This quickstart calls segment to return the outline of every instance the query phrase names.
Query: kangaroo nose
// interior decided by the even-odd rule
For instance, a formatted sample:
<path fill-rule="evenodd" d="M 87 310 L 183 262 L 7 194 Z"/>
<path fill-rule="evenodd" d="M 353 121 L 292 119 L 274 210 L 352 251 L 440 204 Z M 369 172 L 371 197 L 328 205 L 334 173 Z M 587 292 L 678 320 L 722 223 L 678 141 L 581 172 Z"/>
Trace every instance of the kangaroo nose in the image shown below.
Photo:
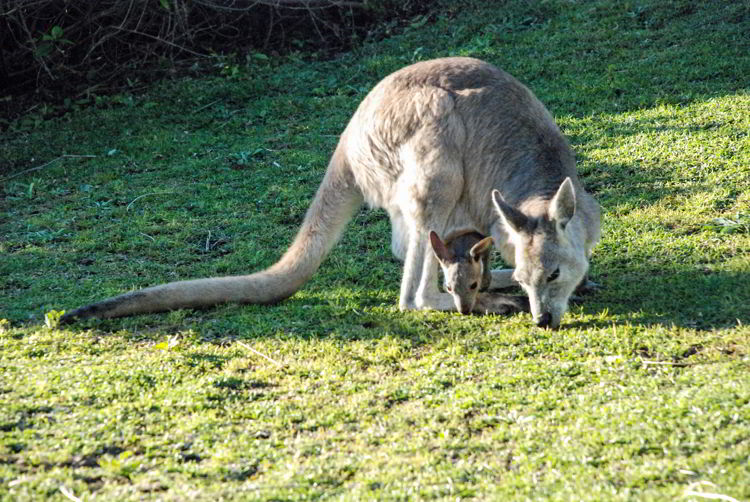
<path fill-rule="evenodd" d="M 545 312 L 539 319 L 536 323 L 538 327 L 546 328 L 550 325 L 552 320 L 552 316 L 549 312 Z"/>

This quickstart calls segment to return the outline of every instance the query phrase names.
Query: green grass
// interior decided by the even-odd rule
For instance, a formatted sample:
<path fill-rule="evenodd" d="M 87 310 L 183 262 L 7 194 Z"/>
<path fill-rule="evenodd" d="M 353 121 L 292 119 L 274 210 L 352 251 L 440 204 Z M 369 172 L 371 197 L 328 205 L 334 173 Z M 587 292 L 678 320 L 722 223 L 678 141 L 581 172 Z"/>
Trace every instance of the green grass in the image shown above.
<path fill-rule="evenodd" d="M 370 42 L 331 61 L 306 60 L 300 55 L 257 62 L 230 78 L 221 74 L 159 83 L 143 94 L 114 96 L 50 121 L 29 114 L 4 133 L 0 148 L 0 334 L 0 500 L 68 500 L 62 490 L 83 500 L 635 500 L 702 500 L 701 491 L 750 501 L 750 31 L 750 8 L 742 2 L 642 1 L 632 2 L 502 2 L 443 8 L 387 39 Z M 447 55 L 474 55 L 500 65 L 529 85 L 548 106 L 575 147 L 584 183 L 603 205 L 603 237 L 593 256 L 592 275 L 603 288 L 567 313 L 561 331 L 533 329 L 529 315 L 502 317 L 397 311 L 400 265 L 389 255 L 389 222 L 383 212 L 360 211 L 318 273 L 298 294 L 277 306 L 237 306 L 83 323 L 61 329 L 45 327 L 44 314 L 163 281 L 253 271 L 273 263 L 291 240 L 316 189 L 337 137 L 359 101 L 380 78 L 411 61 Z"/>

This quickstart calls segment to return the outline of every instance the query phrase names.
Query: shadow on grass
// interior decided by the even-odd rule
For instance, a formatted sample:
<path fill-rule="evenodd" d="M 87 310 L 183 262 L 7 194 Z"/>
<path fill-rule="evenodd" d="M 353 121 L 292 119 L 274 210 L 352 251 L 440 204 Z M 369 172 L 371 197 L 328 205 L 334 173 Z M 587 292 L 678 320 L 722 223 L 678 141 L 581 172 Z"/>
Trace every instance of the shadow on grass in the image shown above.
<path fill-rule="evenodd" d="M 649 266 L 638 265 L 609 271 L 603 270 L 594 279 L 602 285 L 601 289 L 585 297 L 582 308 L 586 314 L 608 313 L 607 320 L 582 323 L 564 322 L 562 328 L 581 327 L 598 328 L 611 326 L 612 322 L 624 321 L 645 326 L 659 325 L 706 330 L 750 324 L 750 273 L 711 270 L 699 267 Z M 277 306 L 262 306 L 257 308 L 267 309 L 259 316 L 266 319 L 270 314 L 278 321 L 277 332 L 283 331 L 284 335 L 306 338 L 321 336 L 352 340 L 369 339 L 390 336 L 409 338 L 416 342 L 434 340 L 436 336 L 455 334 L 457 327 L 454 321 L 463 317 L 456 313 L 443 313 L 413 314 L 399 312 L 396 305 L 382 305 L 380 297 L 371 296 L 365 291 L 357 291 L 350 300 L 359 303 L 359 308 L 346 307 L 342 309 L 321 297 L 314 308 L 306 315 L 300 312 L 301 300 L 293 299 Z M 268 336 L 247 327 L 239 329 L 244 336 Z M 510 322 L 497 315 L 497 323 Z M 311 304 L 306 298 L 304 304 Z"/>
<path fill-rule="evenodd" d="M 688 185 L 675 183 L 674 171 L 665 166 L 654 169 L 652 165 L 647 172 L 636 166 L 623 163 L 604 166 L 598 164 L 594 171 L 585 174 L 582 179 L 587 191 L 595 197 L 602 207 L 606 218 L 606 211 L 614 204 L 623 204 L 642 208 L 658 202 L 663 199 L 678 196 L 690 196 L 715 189 L 716 185 L 695 182 Z"/>
<path fill-rule="evenodd" d="M 587 298 L 583 310 L 590 314 L 605 311 L 612 317 L 635 324 L 673 326 L 702 330 L 726 328 L 750 323 L 750 288 L 746 287 L 750 279 L 750 273 L 727 271 L 716 271 L 700 267 L 673 269 L 639 266 L 631 270 L 625 269 L 604 273 L 599 277 L 595 277 L 603 286 L 601 290 Z M 604 327 L 611 324 L 613 320 L 578 323 L 578 327 Z"/>
<path fill-rule="evenodd" d="M 643 263 L 613 267 L 609 270 L 598 268 L 594 279 L 602 285 L 601 289 L 585 297 L 583 305 L 584 313 L 593 314 L 606 311 L 614 321 L 625 320 L 634 324 L 673 326 L 704 330 L 750 324 L 750 274 L 745 272 L 716 270 L 702 266 L 679 266 L 652 255 Z M 428 338 L 433 340 L 435 335 L 455 333 L 457 325 L 452 321 L 463 317 L 456 313 L 443 313 L 413 314 L 399 312 L 396 303 L 383 303 L 382 296 L 370 294 L 366 289 L 352 291 L 348 306 L 338 306 L 324 293 L 314 298 L 293 298 L 276 306 L 253 306 L 250 312 L 239 314 L 239 319 L 251 320 L 256 311 L 263 320 L 274 319 L 277 332 L 283 331 L 285 335 L 306 338 L 320 336 L 354 340 L 394 336 L 410 338 L 416 341 Z M 265 336 L 249 327 L 239 328 L 244 336 Z M 595 323 L 590 327 L 611 326 L 609 319 L 600 326 Z M 502 316 L 496 316 L 498 323 L 506 322 Z M 251 307 L 236 306 L 243 311 Z M 564 323 L 563 328 L 573 326 Z"/>
<path fill-rule="evenodd" d="M 417 344 L 433 342 L 436 337 L 454 335 L 462 329 L 454 321 L 464 318 L 456 313 L 401 313 L 396 302 L 384 302 L 383 294 L 363 288 L 349 290 L 345 304 L 326 291 L 315 288 L 275 305 L 227 305 L 201 310 L 187 311 L 176 323 L 164 314 L 143 315 L 125 319 L 91 320 L 65 329 L 85 330 L 95 326 L 97 331 L 113 333 L 122 329 L 139 332 L 140 339 L 145 330 L 163 334 L 163 330 L 192 330 L 205 341 L 223 343 L 230 339 L 274 337 L 303 339 L 330 338 L 346 340 L 376 339 L 388 336 L 407 338 Z M 659 325 L 705 330 L 750 324 L 750 274 L 744 272 L 713 270 L 699 266 L 677 266 L 666 262 L 660 263 L 653 256 L 646 264 L 620 265 L 607 268 L 595 266 L 593 279 L 601 285 L 601 289 L 586 296 L 582 304 L 584 313 L 590 315 L 607 312 L 606 319 L 581 322 L 564 321 L 562 328 L 604 328 L 620 322 L 646 326 Z M 211 354 L 192 354 L 191 364 L 217 366 L 226 363 L 222 357 Z M 497 323 L 516 322 L 496 316 Z M 477 327 L 467 325 L 466 329 L 471 330 Z"/>

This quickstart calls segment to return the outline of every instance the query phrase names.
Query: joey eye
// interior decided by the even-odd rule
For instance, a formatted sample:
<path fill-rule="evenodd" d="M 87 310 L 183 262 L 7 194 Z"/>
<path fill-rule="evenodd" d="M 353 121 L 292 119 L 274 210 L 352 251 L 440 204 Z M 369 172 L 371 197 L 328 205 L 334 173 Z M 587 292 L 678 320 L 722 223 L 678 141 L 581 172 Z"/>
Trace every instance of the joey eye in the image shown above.
<path fill-rule="evenodd" d="M 471 290 L 475 290 L 478 286 L 478 284 L 479 283 L 475 282 L 471 284 L 470 287 Z"/>
<path fill-rule="evenodd" d="M 551 282 L 555 280 L 559 277 L 560 273 L 560 271 L 559 267 L 547 278 L 547 282 Z"/>

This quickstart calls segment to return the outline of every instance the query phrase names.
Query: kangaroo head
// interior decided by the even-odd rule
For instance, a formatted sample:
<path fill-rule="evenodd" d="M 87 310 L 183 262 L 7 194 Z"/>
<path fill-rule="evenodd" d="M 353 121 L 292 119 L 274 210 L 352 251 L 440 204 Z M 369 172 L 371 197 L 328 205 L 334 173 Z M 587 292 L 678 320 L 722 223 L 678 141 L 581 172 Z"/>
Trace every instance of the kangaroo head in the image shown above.
<path fill-rule="evenodd" d="M 576 202 L 575 191 L 570 178 L 566 178 L 549 203 L 546 214 L 535 217 L 528 216 L 505 202 L 499 191 L 493 189 L 492 198 L 510 242 L 514 245 L 515 265 L 513 277 L 527 293 L 533 318 L 537 326 L 555 329 L 559 326 L 563 315 L 567 309 L 570 296 L 585 276 L 588 269 L 588 261 L 580 235 L 580 223 L 571 224 L 576 212 Z"/>
<path fill-rule="evenodd" d="M 453 297 L 457 310 L 463 314 L 469 314 L 473 309 L 478 292 L 488 288 L 491 277 L 488 264 L 489 256 L 493 242 L 491 237 L 482 238 L 478 237 L 459 238 L 443 242 L 435 231 L 430 231 L 430 243 L 443 272 L 444 280 L 444 287 Z"/>

